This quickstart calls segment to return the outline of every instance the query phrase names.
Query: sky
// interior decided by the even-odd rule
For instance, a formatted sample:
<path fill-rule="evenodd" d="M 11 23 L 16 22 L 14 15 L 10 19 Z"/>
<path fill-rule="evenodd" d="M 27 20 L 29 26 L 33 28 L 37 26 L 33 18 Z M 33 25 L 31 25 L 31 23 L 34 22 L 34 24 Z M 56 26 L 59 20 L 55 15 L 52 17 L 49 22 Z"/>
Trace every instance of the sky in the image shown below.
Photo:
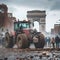
<path fill-rule="evenodd" d="M 26 19 L 27 11 L 36 10 L 41 10 L 41 11 L 45 10 L 46 12 L 46 31 L 49 32 L 51 31 L 49 30 L 55 26 L 53 25 L 57 23 L 56 22 L 60 19 L 60 0 L 0 0 L 0 4 L 2 4 L 2 3 L 7 5 L 8 7 L 8 12 L 9 12 L 13 13 L 13 17 L 14 16 L 18 19 L 22 20 Z"/>

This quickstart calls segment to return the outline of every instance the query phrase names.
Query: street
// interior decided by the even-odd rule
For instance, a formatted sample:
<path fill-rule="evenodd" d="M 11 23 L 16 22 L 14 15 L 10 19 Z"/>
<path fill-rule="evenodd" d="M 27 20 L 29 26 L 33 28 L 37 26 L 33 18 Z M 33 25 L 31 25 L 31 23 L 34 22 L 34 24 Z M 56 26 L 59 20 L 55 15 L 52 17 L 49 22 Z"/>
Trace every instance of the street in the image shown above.
<path fill-rule="evenodd" d="M 1 59 L 5 60 L 3 59 L 6 58 L 9 60 L 16 60 L 17 58 L 27 60 L 31 60 L 29 59 L 36 60 L 51 60 L 49 59 L 54 60 L 55 59 L 56 60 L 60 60 L 60 51 L 55 50 L 49 51 L 50 50 L 46 51 L 48 50 L 43 50 L 43 49 L 39 51 L 38 49 L 38 51 L 36 50 L 35 52 L 33 48 L 31 51 L 27 49 L 26 50 L 22 49 L 0 49 L 0 59 Z"/>

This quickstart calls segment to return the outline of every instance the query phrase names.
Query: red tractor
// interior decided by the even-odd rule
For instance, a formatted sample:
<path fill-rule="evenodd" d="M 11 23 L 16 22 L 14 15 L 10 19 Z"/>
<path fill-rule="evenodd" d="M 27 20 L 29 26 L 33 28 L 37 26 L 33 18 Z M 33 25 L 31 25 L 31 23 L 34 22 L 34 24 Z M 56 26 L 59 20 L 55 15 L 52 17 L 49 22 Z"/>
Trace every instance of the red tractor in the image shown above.
<path fill-rule="evenodd" d="M 30 26 L 31 22 L 29 21 L 16 21 L 18 22 L 14 22 L 14 29 L 16 33 L 16 42 L 18 46 L 18 48 L 29 48 L 30 44 L 33 43 L 34 43 L 35 47 L 38 48 L 43 48 L 45 43 L 45 39 L 43 34 L 40 32 L 38 32 L 35 30 L 30 29 Z"/>
<path fill-rule="evenodd" d="M 33 43 L 34 44 L 36 48 L 43 48 L 45 44 L 45 40 L 44 35 L 40 32 L 38 32 L 35 30 L 30 29 L 30 26 L 31 22 L 29 21 L 24 21 L 26 20 L 22 21 L 18 21 L 14 22 L 14 26 L 15 36 L 14 35 L 15 39 L 15 43 L 13 44 L 17 44 L 18 48 L 29 48 L 30 44 Z M 11 41 L 10 39 L 9 41 Z"/>
<path fill-rule="evenodd" d="M 20 48 L 28 48 L 30 44 L 29 43 L 28 37 L 30 33 L 29 31 L 30 29 L 30 21 L 24 21 L 26 20 L 22 21 L 18 21 L 14 22 L 14 26 L 15 36 L 15 41 L 19 49 Z"/>

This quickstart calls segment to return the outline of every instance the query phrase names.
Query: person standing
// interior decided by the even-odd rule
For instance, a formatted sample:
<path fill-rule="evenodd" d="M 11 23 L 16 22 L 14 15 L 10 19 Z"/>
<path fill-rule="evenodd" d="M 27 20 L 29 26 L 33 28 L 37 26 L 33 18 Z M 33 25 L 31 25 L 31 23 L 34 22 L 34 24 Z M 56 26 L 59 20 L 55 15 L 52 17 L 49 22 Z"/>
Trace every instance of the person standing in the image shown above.
<path fill-rule="evenodd" d="M 56 48 L 59 48 L 59 44 L 60 38 L 59 40 L 58 34 L 55 38 L 56 46 Z"/>
<path fill-rule="evenodd" d="M 54 49 L 55 47 L 55 40 L 53 36 L 51 40 L 51 42 Z"/>

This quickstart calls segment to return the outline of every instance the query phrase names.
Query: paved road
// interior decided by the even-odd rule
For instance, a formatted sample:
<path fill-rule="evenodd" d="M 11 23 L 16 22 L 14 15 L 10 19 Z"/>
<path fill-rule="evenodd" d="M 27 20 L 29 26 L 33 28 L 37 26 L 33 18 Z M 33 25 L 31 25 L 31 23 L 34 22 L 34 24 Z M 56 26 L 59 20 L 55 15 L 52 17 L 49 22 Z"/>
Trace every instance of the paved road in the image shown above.
<path fill-rule="evenodd" d="M 49 59 L 53 60 L 55 57 L 55 60 L 58 60 L 56 59 L 60 60 L 60 51 L 50 51 L 52 52 L 48 51 L 27 51 L 25 50 L 24 52 L 24 49 L 22 53 L 22 51 L 18 51 L 14 50 L 14 52 L 12 49 L 12 52 L 9 48 L 9 50 L 3 49 L 4 50 L 0 49 L 0 59 L 6 58 L 7 56 L 8 60 L 16 60 L 16 58 L 23 58 L 27 60 L 29 59 L 30 60 L 30 59 L 35 60 L 51 60 Z"/>

